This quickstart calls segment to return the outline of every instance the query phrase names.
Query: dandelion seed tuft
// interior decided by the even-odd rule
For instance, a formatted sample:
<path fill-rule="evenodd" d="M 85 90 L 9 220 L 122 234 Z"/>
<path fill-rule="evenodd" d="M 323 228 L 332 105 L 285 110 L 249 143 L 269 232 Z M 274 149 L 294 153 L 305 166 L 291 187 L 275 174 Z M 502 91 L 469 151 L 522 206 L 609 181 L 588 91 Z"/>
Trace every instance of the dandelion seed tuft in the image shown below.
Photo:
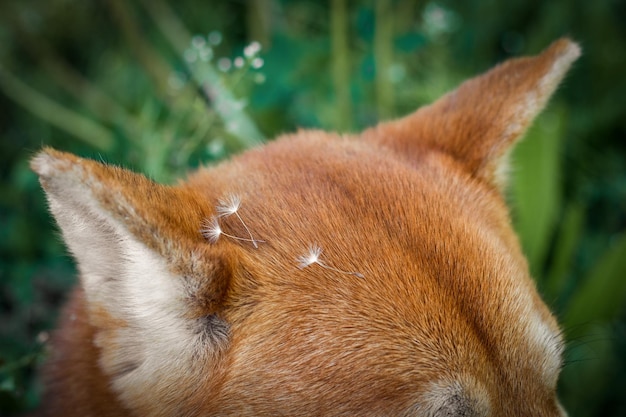
<path fill-rule="evenodd" d="M 228 216 L 237 213 L 241 204 L 241 199 L 238 195 L 234 194 L 229 194 L 224 198 L 219 200 L 219 204 L 217 205 L 216 209 L 218 213 L 219 217 Z"/>
<path fill-rule="evenodd" d="M 257 242 L 262 242 L 264 241 L 239 237 L 229 234 L 223 231 L 220 225 L 217 217 L 213 216 L 210 220 L 206 222 L 204 226 L 201 230 L 202 235 L 211 243 L 215 243 L 219 240 L 220 236 L 224 236 L 234 240 L 242 241 L 246 242 L 250 242 L 257 248 Z"/>
<path fill-rule="evenodd" d="M 223 232 L 216 217 L 212 217 L 204 226 L 201 231 L 202 235 L 211 243 L 216 243 L 219 239 Z"/>
<path fill-rule="evenodd" d="M 346 271 L 333 267 L 320 260 L 320 258 L 322 251 L 321 247 L 315 244 L 310 246 L 306 255 L 299 256 L 297 259 L 299 268 L 303 269 L 312 265 L 315 264 L 325 269 L 333 271 L 344 274 L 353 275 L 360 278 L 364 278 L 364 275 L 358 272 Z"/>
<path fill-rule="evenodd" d="M 247 225 L 239 214 L 238 211 L 241 205 L 241 199 L 238 195 L 234 194 L 229 194 L 224 198 L 219 200 L 219 203 L 216 207 L 217 212 L 219 217 L 223 217 L 228 216 L 235 215 L 241 223 L 247 232 L 251 239 L 245 239 L 246 240 L 251 242 L 255 248 L 258 248 L 257 242 L 263 242 L 260 240 L 256 240 L 253 236 Z M 240 238 L 240 240 L 245 240 L 241 238 Z"/>
<path fill-rule="evenodd" d="M 302 256 L 298 257 L 299 267 L 301 269 L 305 268 L 311 265 L 319 262 L 319 257 L 322 252 L 322 248 L 316 245 L 311 245 L 308 250 L 307 254 Z"/>

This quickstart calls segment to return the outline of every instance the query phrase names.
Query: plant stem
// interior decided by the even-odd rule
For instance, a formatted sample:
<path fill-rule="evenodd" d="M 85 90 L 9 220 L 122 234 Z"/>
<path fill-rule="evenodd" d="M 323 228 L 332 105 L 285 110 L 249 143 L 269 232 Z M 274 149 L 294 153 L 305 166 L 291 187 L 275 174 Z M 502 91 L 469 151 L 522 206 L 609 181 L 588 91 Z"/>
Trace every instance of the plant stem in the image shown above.
<path fill-rule="evenodd" d="M 338 130 L 348 130 L 353 127 L 352 112 L 352 106 L 350 90 L 350 53 L 348 43 L 348 22 L 346 0 L 332 0 L 331 9 L 331 30 L 332 52 L 332 68 L 334 88 L 336 94 L 337 106 L 335 125 Z"/>
<path fill-rule="evenodd" d="M 248 36 L 250 41 L 258 41 L 264 48 L 268 48 L 270 44 L 270 35 L 269 31 L 271 16 L 271 1 L 267 0 L 249 0 L 247 3 L 247 20 Z"/>
<path fill-rule="evenodd" d="M 394 96 L 393 87 L 389 77 L 389 69 L 391 68 L 393 57 L 393 15 L 391 12 L 391 0 L 376 0 L 375 13 L 376 25 L 374 37 L 374 51 L 376 70 L 376 91 L 378 116 L 381 120 L 393 116 L 394 112 Z"/>

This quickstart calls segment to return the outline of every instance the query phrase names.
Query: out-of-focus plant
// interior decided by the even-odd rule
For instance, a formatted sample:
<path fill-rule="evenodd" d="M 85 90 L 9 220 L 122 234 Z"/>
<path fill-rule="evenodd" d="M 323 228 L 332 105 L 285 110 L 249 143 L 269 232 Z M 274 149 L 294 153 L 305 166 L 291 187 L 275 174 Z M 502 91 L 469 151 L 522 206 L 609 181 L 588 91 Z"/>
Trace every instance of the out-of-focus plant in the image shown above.
<path fill-rule="evenodd" d="M 53 318 L 74 273 L 58 238 L 54 237 L 36 179 L 27 169 L 28 153 L 45 144 L 124 164 L 167 183 L 200 163 L 211 163 L 297 126 L 353 131 L 430 103 L 465 79 L 512 55 L 535 53 L 564 33 L 581 41 L 584 53 L 566 83 L 514 153 L 510 198 L 515 226 L 540 291 L 558 314 L 569 342 L 561 386 L 562 399 L 571 416 L 624 415 L 626 384 L 626 146 L 623 141 L 626 86 L 619 62 L 626 62 L 625 8 L 614 1 L 553 0 L 539 5 L 522 0 L 504 2 L 394 1 L 375 2 L 263 0 L 211 2 L 150 0 L 86 2 L 73 0 L 0 2 L 0 105 L 13 119 L 0 117 L 0 235 L 0 414 L 27 409 L 38 401 L 33 372 Z"/>
<path fill-rule="evenodd" d="M 101 90 L 98 85 L 82 78 L 51 49 L 46 49 L 44 59 L 48 67 L 55 67 L 51 79 L 61 89 L 71 94 L 79 107 L 93 112 L 96 117 L 90 117 L 29 86 L 7 67 L 0 68 L 0 90 L 17 103 L 37 116 L 93 148 L 109 155 L 123 149 L 125 160 L 159 181 L 168 181 L 187 170 L 190 159 L 209 161 L 222 158 L 229 152 L 259 144 L 264 138 L 245 110 L 250 83 L 246 78 L 261 81 L 263 60 L 260 55 L 261 45 L 257 42 L 250 43 L 235 59 L 215 56 L 224 35 L 217 31 L 192 37 L 167 4 L 160 0 L 141 2 L 156 27 L 170 44 L 178 59 L 168 60 L 142 33 L 139 21 L 130 3 L 119 0 L 108 0 L 111 14 L 127 44 L 151 82 L 154 94 L 146 94 L 138 110 L 132 111 Z M 30 36 L 17 21 L 16 25 L 24 36 Z M 74 82 L 77 78 L 83 87 L 76 92 Z M 39 40 L 29 39 L 27 45 L 36 44 Z M 38 44 L 36 53 L 44 46 Z M 238 100 L 235 94 L 240 94 L 243 98 Z"/>

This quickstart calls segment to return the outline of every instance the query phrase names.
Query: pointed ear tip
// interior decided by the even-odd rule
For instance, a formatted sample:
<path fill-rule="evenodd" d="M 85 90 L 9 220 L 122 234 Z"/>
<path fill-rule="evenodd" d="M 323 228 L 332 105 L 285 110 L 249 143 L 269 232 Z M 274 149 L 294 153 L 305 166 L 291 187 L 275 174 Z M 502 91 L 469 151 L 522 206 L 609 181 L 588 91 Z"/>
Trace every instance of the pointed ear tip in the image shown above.
<path fill-rule="evenodd" d="M 30 168 L 41 177 L 48 177 L 59 171 L 67 170 L 69 168 L 70 164 L 75 157 L 72 155 L 67 153 L 61 152 L 49 147 L 45 147 L 30 160 Z"/>
<path fill-rule="evenodd" d="M 555 60 L 563 61 L 569 65 L 580 57 L 582 53 L 582 50 L 578 43 L 575 42 L 570 39 L 565 37 L 560 39 L 556 41 L 550 46 L 546 52 L 551 55 L 556 55 Z"/>

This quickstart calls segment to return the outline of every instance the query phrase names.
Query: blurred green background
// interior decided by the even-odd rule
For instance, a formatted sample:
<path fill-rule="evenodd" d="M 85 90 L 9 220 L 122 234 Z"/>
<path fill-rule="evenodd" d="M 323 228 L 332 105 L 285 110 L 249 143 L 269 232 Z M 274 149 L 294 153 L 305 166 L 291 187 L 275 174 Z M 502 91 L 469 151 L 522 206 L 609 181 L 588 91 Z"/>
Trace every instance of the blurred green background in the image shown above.
<path fill-rule="evenodd" d="M 40 388 L 34 373 L 43 359 L 43 347 L 69 287 L 75 282 L 75 269 L 46 210 L 43 193 L 26 162 L 43 144 L 126 166 L 168 183 L 201 163 L 210 163 L 301 126 L 352 132 L 411 111 L 455 87 L 461 81 L 511 56 L 537 53 L 558 37 L 568 35 L 580 42 L 584 52 L 555 97 L 514 153 L 514 175 L 509 197 L 516 226 L 540 291 L 559 317 L 569 342 L 559 390 L 570 416 L 626 416 L 626 66 L 626 2 L 620 0 L 396 1 L 341 1 L 253 0 L 249 1 L 147 0 L 6 0 L 0 3 L 0 415 L 18 414 L 37 405 Z"/>

